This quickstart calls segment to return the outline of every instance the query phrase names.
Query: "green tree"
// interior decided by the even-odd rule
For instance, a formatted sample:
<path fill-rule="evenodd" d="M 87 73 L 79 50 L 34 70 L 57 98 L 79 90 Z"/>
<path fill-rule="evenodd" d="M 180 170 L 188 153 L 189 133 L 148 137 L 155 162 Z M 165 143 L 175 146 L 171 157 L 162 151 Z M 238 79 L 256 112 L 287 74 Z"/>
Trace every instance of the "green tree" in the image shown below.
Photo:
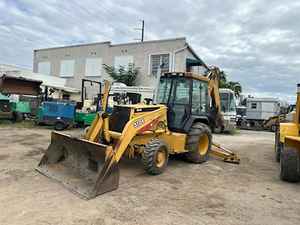
<path fill-rule="evenodd" d="M 127 85 L 128 86 L 134 86 L 135 84 L 136 77 L 138 76 L 139 72 L 139 68 L 135 67 L 135 65 L 130 63 L 127 68 L 123 66 L 120 66 L 118 69 L 112 66 L 106 65 L 108 64 L 103 64 L 105 72 L 110 75 L 114 81 L 123 83 Z"/>
<path fill-rule="evenodd" d="M 227 79 L 227 74 L 223 71 L 221 71 L 220 74 L 220 82 L 219 87 L 222 88 L 227 88 L 233 90 L 236 96 L 239 96 L 240 95 L 242 91 L 242 87 L 240 83 L 239 82 L 229 81 Z"/>

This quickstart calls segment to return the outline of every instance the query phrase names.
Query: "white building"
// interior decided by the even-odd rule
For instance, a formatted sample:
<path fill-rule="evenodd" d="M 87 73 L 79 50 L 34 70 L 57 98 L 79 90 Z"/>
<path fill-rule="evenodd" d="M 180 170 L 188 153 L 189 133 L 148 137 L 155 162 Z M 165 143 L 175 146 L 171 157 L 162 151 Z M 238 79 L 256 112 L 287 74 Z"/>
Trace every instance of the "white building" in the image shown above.
<path fill-rule="evenodd" d="M 198 72 L 206 68 L 203 67 L 204 63 L 187 42 L 185 38 L 175 38 L 171 39 L 120 44 L 112 44 L 109 42 L 94 43 L 34 50 L 34 54 L 33 71 L 36 72 L 66 79 L 66 85 L 77 89 L 81 89 L 81 79 L 86 78 L 99 81 L 110 78 L 105 72 L 103 68 L 103 64 L 111 65 L 117 67 L 122 66 L 126 67 L 129 63 L 133 63 L 138 68 L 140 72 L 135 85 L 153 87 L 156 85 L 156 75 L 159 67 L 162 65 L 162 72 L 177 71 L 191 71 Z"/>

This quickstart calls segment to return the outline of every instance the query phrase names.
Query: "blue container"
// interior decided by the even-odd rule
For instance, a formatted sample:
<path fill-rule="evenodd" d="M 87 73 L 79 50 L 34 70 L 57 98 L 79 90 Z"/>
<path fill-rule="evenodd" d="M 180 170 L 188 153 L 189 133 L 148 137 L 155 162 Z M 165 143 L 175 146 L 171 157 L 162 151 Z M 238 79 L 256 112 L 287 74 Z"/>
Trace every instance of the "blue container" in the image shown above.
<path fill-rule="evenodd" d="M 69 126 L 74 124 L 75 116 L 75 104 L 72 102 L 62 102 L 50 101 L 46 101 L 41 104 L 38 115 L 38 122 L 43 124 L 50 125 L 55 125 L 55 129 L 58 130 L 62 130 L 68 127 Z"/>

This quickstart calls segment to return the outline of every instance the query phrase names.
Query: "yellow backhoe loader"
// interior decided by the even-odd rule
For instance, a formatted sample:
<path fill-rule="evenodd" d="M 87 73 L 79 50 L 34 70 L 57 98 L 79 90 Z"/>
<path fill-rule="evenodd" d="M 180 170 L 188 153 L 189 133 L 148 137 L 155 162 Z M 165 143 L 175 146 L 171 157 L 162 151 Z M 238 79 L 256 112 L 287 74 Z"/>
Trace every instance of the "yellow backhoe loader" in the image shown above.
<path fill-rule="evenodd" d="M 285 181 L 292 182 L 296 182 L 300 181 L 300 83 L 297 86 L 297 98 L 296 111 L 293 115 L 293 121 L 286 123 L 280 123 L 280 127 L 275 136 L 275 147 L 276 159 L 279 159 L 280 163 L 280 178 Z"/>
<path fill-rule="evenodd" d="M 118 188 L 119 180 L 119 162 L 124 155 L 132 158 L 138 155 L 141 156 L 145 171 L 150 174 L 155 175 L 162 173 L 167 167 L 169 155 L 174 154 L 182 154 L 189 161 L 195 163 L 202 163 L 206 161 L 211 153 L 227 162 L 239 163 L 238 157 L 232 152 L 217 145 L 212 148 L 212 136 L 210 127 L 215 125 L 215 121 L 222 121 L 218 114 L 219 109 L 214 108 L 219 104 L 219 98 L 212 97 L 218 92 L 213 88 L 218 88 L 217 78 L 219 70 L 211 69 L 206 76 L 202 76 L 189 73 L 166 73 L 161 76 L 157 96 L 157 104 L 115 105 L 111 116 L 105 112 L 109 90 L 109 84 L 106 80 L 102 101 L 104 112 L 98 114 L 83 138 L 75 138 L 65 134 L 52 132 L 51 142 L 45 154 L 42 158 L 37 168 L 39 172 L 60 182 L 69 189 L 84 198 L 89 199 L 101 194 Z"/>

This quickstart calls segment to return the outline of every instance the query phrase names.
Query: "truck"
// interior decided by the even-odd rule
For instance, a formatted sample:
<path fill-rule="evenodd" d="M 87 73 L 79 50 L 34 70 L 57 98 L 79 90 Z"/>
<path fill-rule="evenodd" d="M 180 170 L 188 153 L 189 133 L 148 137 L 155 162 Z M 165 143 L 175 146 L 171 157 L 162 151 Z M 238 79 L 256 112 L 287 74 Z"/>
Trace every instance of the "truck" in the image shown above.
<path fill-rule="evenodd" d="M 236 118 L 237 114 L 236 109 L 236 100 L 234 91 L 230 90 L 232 89 L 220 88 L 222 89 L 219 89 L 220 94 L 221 106 L 221 110 L 223 115 L 224 121 L 224 126 L 220 128 L 218 127 L 217 126 L 216 131 L 223 132 L 229 132 L 233 131 L 236 127 Z"/>

